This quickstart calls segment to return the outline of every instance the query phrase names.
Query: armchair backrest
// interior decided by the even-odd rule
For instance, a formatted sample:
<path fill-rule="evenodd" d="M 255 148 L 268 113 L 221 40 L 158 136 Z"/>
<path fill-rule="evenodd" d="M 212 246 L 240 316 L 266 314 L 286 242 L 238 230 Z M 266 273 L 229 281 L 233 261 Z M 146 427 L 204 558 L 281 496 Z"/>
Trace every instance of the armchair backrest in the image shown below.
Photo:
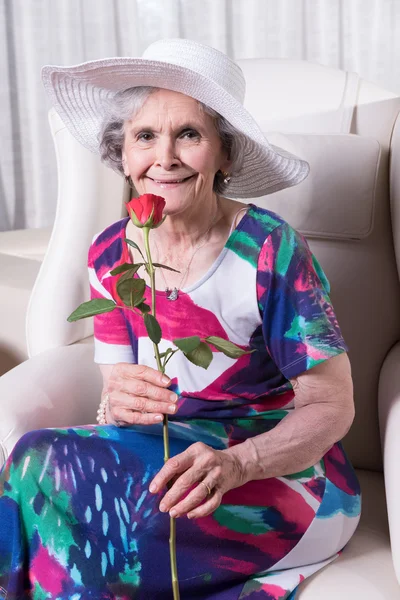
<path fill-rule="evenodd" d="M 392 187 L 392 210 L 397 229 L 396 246 L 400 255 L 400 175 L 390 168 L 389 151 L 392 136 L 392 164 L 400 152 L 400 126 L 395 127 L 400 108 L 400 98 L 349 73 L 307 62 L 271 59 L 239 60 L 247 81 L 246 107 L 251 111 L 272 143 L 290 150 L 308 160 L 311 166 L 311 175 L 301 185 L 252 201 L 280 214 L 307 236 L 331 283 L 333 303 L 345 338 L 349 346 L 354 378 L 357 413 L 356 420 L 345 444 L 356 467 L 381 470 L 381 460 L 377 412 L 377 391 L 379 372 L 385 356 L 393 344 L 400 339 L 400 291 L 391 226 L 390 205 L 390 182 Z M 48 250 L 32 294 L 27 320 L 27 336 L 30 355 L 35 355 L 49 348 L 71 344 L 93 334 L 91 320 L 69 324 L 65 319 L 79 303 L 88 299 L 89 292 L 86 268 L 87 250 L 95 233 L 125 215 L 123 204 L 127 191 L 122 178 L 103 166 L 96 155 L 92 155 L 74 140 L 55 111 L 51 109 L 49 117 L 56 148 L 59 178 L 59 190 L 57 214 Z"/>
<path fill-rule="evenodd" d="M 64 346 L 81 340 L 93 334 L 93 322 L 88 319 L 69 324 L 66 319 L 78 305 L 88 299 L 89 291 L 87 277 L 87 252 L 95 234 L 110 224 L 125 215 L 124 201 L 129 190 L 125 187 L 123 178 L 101 163 L 98 156 L 88 151 L 74 139 L 54 109 L 49 110 L 49 123 L 55 146 L 58 178 L 58 194 L 56 215 L 52 233 L 44 260 L 32 292 L 27 312 L 26 327 L 27 346 L 29 356 L 34 356 L 50 348 Z"/>

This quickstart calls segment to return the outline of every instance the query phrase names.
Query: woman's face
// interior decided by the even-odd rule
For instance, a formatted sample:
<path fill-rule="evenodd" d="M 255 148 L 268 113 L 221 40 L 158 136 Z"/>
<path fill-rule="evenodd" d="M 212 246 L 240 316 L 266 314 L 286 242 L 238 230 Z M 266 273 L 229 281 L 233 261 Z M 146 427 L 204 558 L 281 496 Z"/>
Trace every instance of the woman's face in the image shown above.
<path fill-rule="evenodd" d="M 228 170 L 229 164 L 226 154 L 222 149 L 221 141 L 215 128 L 213 118 L 202 110 L 197 101 L 181 93 L 161 89 L 151 94 L 135 117 L 125 123 L 125 137 L 122 155 L 122 159 L 125 175 L 130 175 L 138 194 L 151 193 L 164 197 L 166 201 L 165 214 L 178 214 L 196 202 L 212 199 L 214 177 L 218 170 Z"/>

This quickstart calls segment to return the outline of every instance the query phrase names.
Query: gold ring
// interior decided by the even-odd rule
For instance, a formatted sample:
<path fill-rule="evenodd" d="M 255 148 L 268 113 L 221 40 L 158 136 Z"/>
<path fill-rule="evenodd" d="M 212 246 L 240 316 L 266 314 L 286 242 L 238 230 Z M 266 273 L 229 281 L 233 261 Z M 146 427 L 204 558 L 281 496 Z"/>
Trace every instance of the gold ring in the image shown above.
<path fill-rule="evenodd" d="M 204 481 L 203 481 L 199 482 L 199 483 L 205 486 L 207 490 L 207 494 L 210 495 L 212 490 L 211 489 Z"/>

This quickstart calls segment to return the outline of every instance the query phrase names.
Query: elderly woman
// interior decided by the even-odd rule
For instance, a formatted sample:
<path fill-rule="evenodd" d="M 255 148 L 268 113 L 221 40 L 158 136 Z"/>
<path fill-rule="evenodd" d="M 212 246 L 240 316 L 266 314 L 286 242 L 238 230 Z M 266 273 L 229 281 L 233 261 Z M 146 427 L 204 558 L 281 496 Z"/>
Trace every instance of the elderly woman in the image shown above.
<path fill-rule="evenodd" d="M 6 598 L 127 599 L 165 600 L 172 597 L 168 547 L 169 515 L 177 518 L 177 561 L 182 599 L 292 599 L 300 582 L 335 558 L 351 537 L 360 518 L 359 484 L 340 443 L 354 417 L 351 373 L 345 345 L 329 297 L 329 283 L 303 237 L 277 214 L 233 199 L 258 197 L 301 182 L 309 172 L 307 162 L 270 145 L 243 106 L 244 82 L 240 67 L 220 52 L 189 40 L 162 40 L 149 47 L 143 58 L 115 58 L 70 67 L 44 67 L 44 83 L 56 108 L 75 137 L 128 179 L 137 194 L 152 193 L 164 197 L 166 221 L 149 236 L 153 258 L 180 272 L 156 270 L 157 314 L 163 330 L 161 349 L 180 336 L 222 336 L 249 352 L 235 360 L 216 350 L 209 370 L 200 369 L 177 352 L 168 364 L 169 378 L 157 372 L 153 348 L 139 315 L 119 309 L 95 317 L 95 357 L 104 378 L 99 425 L 35 431 L 24 436 L 16 446 L 2 474 L 0 508 L 0 583 Z M 118 302 L 116 286 L 119 276 L 109 273 L 121 264 L 138 262 L 144 247 L 143 232 L 125 217 L 96 235 L 88 252 L 92 298 L 112 298 Z M 169 415 L 172 458 L 163 466 L 162 418 Z"/>

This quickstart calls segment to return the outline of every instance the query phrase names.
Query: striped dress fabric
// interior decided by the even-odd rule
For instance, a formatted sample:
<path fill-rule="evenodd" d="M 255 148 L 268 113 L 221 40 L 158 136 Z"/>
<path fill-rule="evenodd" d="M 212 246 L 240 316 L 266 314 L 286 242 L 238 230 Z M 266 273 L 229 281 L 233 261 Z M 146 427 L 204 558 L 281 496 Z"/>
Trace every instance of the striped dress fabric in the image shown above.
<path fill-rule="evenodd" d="M 157 510 L 162 494 L 149 494 L 148 484 L 163 465 L 162 425 L 119 427 L 109 425 L 37 430 L 27 434 L 17 443 L 0 476 L 0 599 L 53 599 L 172 600 L 168 546 L 169 516 Z M 177 413 L 169 418 L 171 454 L 178 454 L 198 440 L 216 449 L 224 449 L 271 430 L 294 409 L 294 393 L 289 380 L 347 349 L 329 298 L 329 283 L 303 237 L 277 215 L 252 205 L 231 234 L 217 260 L 199 281 L 181 291 L 177 302 L 168 301 L 165 292 L 157 291 L 157 315 L 163 333 L 159 351 L 165 351 L 175 338 L 198 335 L 223 337 L 252 352 L 234 360 L 215 350 L 208 370 L 193 365 L 178 351 L 166 368 L 172 379 L 172 388 L 179 396 Z M 192 520 L 183 517 L 177 520 L 177 560 L 182 600 L 294 600 L 301 582 L 337 557 L 355 531 L 360 516 L 360 488 L 352 467 L 339 441 L 316 464 L 303 471 L 251 482 L 224 494 L 220 507 L 208 517 Z M 141 317 L 124 307 L 95 317 L 95 361 L 100 364 L 137 363 L 156 367 L 153 350 Z M 125 240 L 127 217 L 110 226 L 95 237 L 89 251 L 88 264 L 92 298 L 111 298 L 123 306 L 116 293 L 117 276 L 110 276 L 110 270 L 125 262 L 132 262 Z M 150 304 L 150 289 L 145 292 Z"/>

